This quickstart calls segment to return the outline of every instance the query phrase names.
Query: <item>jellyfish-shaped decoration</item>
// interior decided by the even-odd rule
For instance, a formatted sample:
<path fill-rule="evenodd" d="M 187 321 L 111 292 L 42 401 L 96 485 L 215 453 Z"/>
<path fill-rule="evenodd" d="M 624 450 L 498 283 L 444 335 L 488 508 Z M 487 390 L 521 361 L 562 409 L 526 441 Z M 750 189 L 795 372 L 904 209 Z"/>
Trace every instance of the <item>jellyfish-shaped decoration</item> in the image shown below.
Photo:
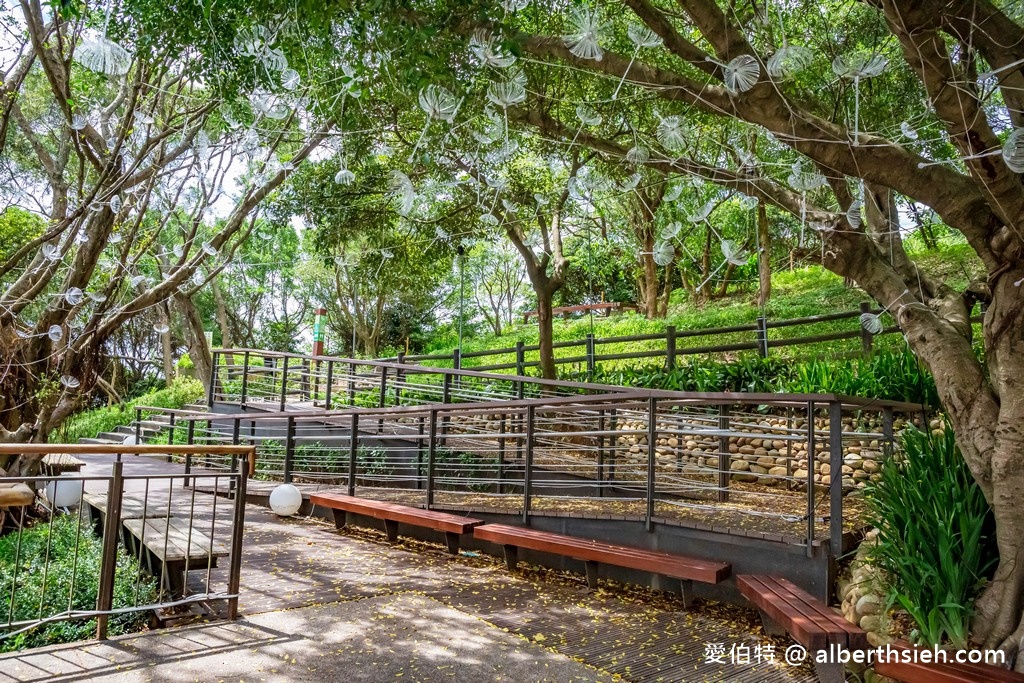
<path fill-rule="evenodd" d="M 348 185 L 355 181 L 355 173 L 347 168 L 346 164 L 343 161 L 340 170 L 334 175 L 334 182 L 343 185 Z"/>
<path fill-rule="evenodd" d="M 681 196 L 682 190 L 682 185 L 678 184 L 672 184 L 666 189 L 663 197 L 664 201 L 672 202 L 676 200 Z"/>
<path fill-rule="evenodd" d="M 662 38 L 645 25 L 633 23 L 627 27 L 627 35 L 634 44 L 635 48 L 632 56 L 613 94 L 612 99 L 616 100 L 623 84 L 635 60 L 639 55 L 640 50 L 644 48 L 653 48 L 658 47 L 663 43 Z"/>
<path fill-rule="evenodd" d="M 662 239 L 667 240 L 675 238 L 681 230 L 682 225 L 679 221 L 675 221 L 668 224 L 662 229 L 661 234 Z"/>
<path fill-rule="evenodd" d="M 461 101 L 456 99 L 454 95 L 444 87 L 436 84 L 431 84 L 420 90 L 418 101 L 421 108 L 427 116 L 424 126 L 412 152 L 409 157 L 410 162 L 414 159 L 432 121 L 436 119 L 446 122 L 451 122 L 457 114 Z"/>
<path fill-rule="evenodd" d="M 666 266 L 672 262 L 675 256 L 675 248 L 668 240 L 655 243 L 653 254 L 653 258 L 656 264 L 662 266 Z"/>
<path fill-rule="evenodd" d="M 86 128 L 89 123 L 88 118 L 84 114 L 76 113 L 73 116 L 69 127 L 73 130 L 80 131 Z"/>
<path fill-rule="evenodd" d="M 498 38 L 485 29 L 477 29 L 471 38 L 469 46 L 472 53 L 486 65 L 496 68 L 507 68 L 516 62 L 516 56 L 508 52 L 502 47 Z"/>
<path fill-rule="evenodd" d="M 75 389 L 79 387 L 81 383 L 79 379 L 73 376 L 69 375 L 62 375 L 60 381 L 62 385 L 68 389 Z"/>
<path fill-rule="evenodd" d="M 887 63 L 887 59 L 883 55 L 866 53 L 858 53 L 846 57 L 838 56 L 833 60 L 833 71 L 841 78 L 853 80 L 855 95 L 854 146 L 859 145 L 859 84 L 862 79 L 874 77 L 882 73 Z"/>
<path fill-rule="evenodd" d="M 846 218 L 852 229 L 859 229 L 862 223 L 861 211 L 863 206 L 861 199 L 855 199 L 850 205 L 846 212 Z"/>
<path fill-rule="evenodd" d="M 727 90 L 734 94 L 745 92 L 751 89 L 757 82 L 760 76 L 760 63 L 753 56 L 745 54 L 737 57 L 725 64 L 710 57 L 705 58 L 709 61 L 721 67 L 723 71 L 722 80 Z"/>
<path fill-rule="evenodd" d="M 132 56 L 125 48 L 107 37 L 106 33 L 110 15 L 110 10 L 108 6 L 107 14 L 102 32 L 85 38 L 76 48 L 73 55 L 74 60 L 89 70 L 111 76 L 122 76 L 126 74 L 131 66 Z"/>
<path fill-rule="evenodd" d="M 883 327 L 880 315 L 871 313 L 864 313 L 860 315 L 860 322 L 862 327 L 869 333 L 873 335 L 879 334 L 882 330 Z"/>
<path fill-rule="evenodd" d="M 158 334 L 166 334 L 169 330 L 169 326 L 166 324 L 161 322 L 153 324 L 153 330 Z"/>
<path fill-rule="evenodd" d="M 660 143 L 663 147 L 671 152 L 676 152 L 682 149 L 685 145 L 688 132 L 682 117 L 677 115 L 671 115 L 660 119 L 657 130 L 657 137 Z"/>
<path fill-rule="evenodd" d="M 389 188 L 397 202 L 397 210 L 400 215 L 407 216 L 412 208 L 416 197 L 413 185 L 411 179 L 403 172 L 393 169 L 389 175 Z"/>
<path fill-rule="evenodd" d="M 644 164 L 650 159 L 650 154 L 648 149 L 642 145 L 638 144 L 629 149 L 626 154 L 626 161 L 633 165 L 638 166 Z"/>
<path fill-rule="evenodd" d="M 917 140 L 919 136 L 918 132 L 916 131 L 908 121 L 903 121 L 900 125 L 900 129 L 903 136 L 909 140 Z"/>
<path fill-rule="evenodd" d="M 740 266 L 745 265 L 749 258 L 749 254 L 744 252 L 732 240 L 723 240 L 721 243 L 721 249 L 726 262 L 730 264 Z"/>
<path fill-rule="evenodd" d="M 487 90 L 487 98 L 496 105 L 502 108 L 504 119 L 504 135 L 506 147 L 508 143 L 508 116 L 507 111 L 508 107 L 524 102 L 526 98 L 525 84 L 520 71 L 514 77 L 504 81 L 492 83 Z"/>
<path fill-rule="evenodd" d="M 563 42 L 573 55 L 582 59 L 600 61 L 603 57 L 603 51 L 599 44 L 599 42 L 607 24 L 594 9 L 585 8 L 573 10 L 570 20 L 572 31 L 563 36 Z"/>

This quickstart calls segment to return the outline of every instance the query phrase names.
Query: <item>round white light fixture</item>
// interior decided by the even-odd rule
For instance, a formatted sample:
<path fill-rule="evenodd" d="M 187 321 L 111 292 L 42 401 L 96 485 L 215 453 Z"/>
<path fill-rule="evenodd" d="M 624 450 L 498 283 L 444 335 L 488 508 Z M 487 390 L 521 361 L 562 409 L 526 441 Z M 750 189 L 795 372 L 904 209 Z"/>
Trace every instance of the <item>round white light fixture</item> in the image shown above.
<path fill-rule="evenodd" d="M 81 480 L 56 480 L 52 480 L 47 483 L 45 487 L 45 496 L 47 500 L 53 508 L 69 508 L 77 506 L 81 502 L 83 484 Z"/>
<path fill-rule="evenodd" d="M 270 506 L 274 513 L 280 516 L 290 516 L 295 514 L 299 509 L 302 503 L 302 496 L 299 490 L 294 486 L 290 484 L 283 484 L 276 487 L 272 492 L 269 499 Z"/>

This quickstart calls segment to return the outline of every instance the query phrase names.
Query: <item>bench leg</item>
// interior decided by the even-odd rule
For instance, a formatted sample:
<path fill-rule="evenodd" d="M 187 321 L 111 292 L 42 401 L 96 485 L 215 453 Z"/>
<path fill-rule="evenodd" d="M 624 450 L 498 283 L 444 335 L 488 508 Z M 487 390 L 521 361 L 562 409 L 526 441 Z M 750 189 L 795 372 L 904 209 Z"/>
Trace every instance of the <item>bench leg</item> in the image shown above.
<path fill-rule="evenodd" d="M 596 561 L 585 561 L 586 578 L 589 588 L 596 590 L 598 587 L 598 567 L 599 563 Z"/>
<path fill-rule="evenodd" d="M 336 528 L 341 529 L 345 528 L 347 521 L 347 513 L 343 510 L 336 509 L 332 509 L 332 512 Z"/>
<path fill-rule="evenodd" d="M 453 555 L 459 555 L 460 538 L 459 534 L 454 532 L 445 532 L 445 536 L 448 552 Z"/>
<path fill-rule="evenodd" d="M 844 665 L 839 663 L 815 663 L 815 671 L 819 679 L 820 683 L 844 683 L 846 678 Z M 812 656 L 817 653 L 811 653 Z"/>
<path fill-rule="evenodd" d="M 503 545 L 504 556 L 508 570 L 511 571 L 515 571 L 518 561 L 518 548 L 514 545 Z"/>
<path fill-rule="evenodd" d="M 693 585 L 692 580 L 680 580 L 681 592 L 684 608 L 688 610 L 692 607 L 694 598 Z"/>
<path fill-rule="evenodd" d="M 385 519 L 384 521 L 387 538 L 390 543 L 398 543 L 398 522 L 393 520 Z"/>
<path fill-rule="evenodd" d="M 760 610 L 760 615 L 763 627 L 767 635 L 772 636 L 785 636 L 787 631 L 764 612 Z"/>

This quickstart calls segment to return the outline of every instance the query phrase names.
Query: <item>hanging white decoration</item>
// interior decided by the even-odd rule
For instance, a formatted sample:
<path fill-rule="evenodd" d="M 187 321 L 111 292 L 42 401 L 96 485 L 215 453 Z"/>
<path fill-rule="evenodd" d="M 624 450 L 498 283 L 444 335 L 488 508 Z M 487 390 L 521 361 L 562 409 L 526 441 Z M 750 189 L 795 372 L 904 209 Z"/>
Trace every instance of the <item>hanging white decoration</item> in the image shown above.
<path fill-rule="evenodd" d="M 661 232 L 661 237 L 666 240 L 675 238 L 681 230 L 682 224 L 675 220 L 664 227 Z"/>
<path fill-rule="evenodd" d="M 1015 173 L 1024 173 L 1024 128 L 1015 128 L 1008 137 L 1002 148 L 1002 154 L 1004 161 L 1009 169 Z"/>
<path fill-rule="evenodd" d="M 107 296 L 99 292 L 88 292 L 87 295 L 89 299 L 96 303 L 102 303 L 107 300 Z"/>
<path fill-rule="evenodd" d="M 550 198 L 544 195 L 536 192 L 533 196 L 538 206 L 546 206 L 550 204 Z"/>
<path fill-rule="evenodd" d="M 159 334 L 166 334 L 169 330 L 169 326 L 163 323 L 155 323 L 153 326 L 154 331 Z"/>
<path fill-rule="evenodd" d="M 660 119 L 656 134 L 659 141 L 666 149 L 672 152 L 678 151 L 685 145 L 688 134 L 685 124 L 681 116 L 675 115 L 671 115 Z"/>
<path fill-rule="evenodd" d="M 669 185 L 664 194 L 663 200 L 670 202 L 674 201 L 679 198 L 682 192 L 682 185 L 678 184 Z"/>
<path fill-rule="evenodd" d="M 859 229 L 862 223 L 862 215 L 861 217 L 862 203 L 858 198 L 851 203 L 846 213 L 846 217 L 848 222 L 853 229 Z"/>
<path fill-rule="evenodd" d="M 715 208 L 715 200 L 710 200 L 706 202 L 694 212 L 687 216 L 687 220 L 692 223 L 700 223 L 706 220 Z"/>
<path fill-rule="evenodd" d="M 642 176 L 638 173 L 634 173 L 618 184 L 619 190 L 623 192 L 628 192 L 633 190 L 638 186 Z"/>
<path fill-rule="evenodd" d="M 147 280 L 146 276 L 142 275 L 137 275 L 132 277 L 130 281 L 130 286 L 134 288 L 138 287 L 139 285 L 143 283 Z"/>
<path fill-rule="evenodd" d="M 638 56 L 641 49 L 658 47 L 663 43 L 662 38 L 645 25 L 631 23 L 627 28 L 627 34 L 630 39 L 635 45 L 635 49 L 631 58 L 613 94 L 612 99 L 616 100 L 623 84 L 635 60 Z"/>
<path fill-rule="evenodd" d="M 218 252 L 216 248 L 209 242 L 204 242 L 201 247 L 204 253 L 209 256 L 216 256 Z"/>
<path fill-rule="evenodd" d="M 596 126 L 601 124 L 603 119 L 602 115 L 591 107 L 585 104 L 579 104 L 576 109 L 576 115 L 582 125 L 591 126 Z"/>
<path fill-rule="evenodd" d="M 234 40 L 234 46 L 239 55 L 253 57 L 260 55 L 268 46 L 269 36 L 269 31 L 263 25 L 257 25 L 250 27 L 243 27 L 236 34 Z"/>
<path fill-rule="evenodd" d="M 421 108 L 427 115 L 424 126 L 411 154 L 408 161 L 412 162 L 422 142 L 431 123 L 435 118 L 446 122 L 451 122 L 457 113 L 461 102 L 448 90 L 441 85 L 431 84 L 419 91 L 418 101 Z"/>
<path fill-rule="evenodd" d="M 489 213 L 485 213 L 480 216 L 479 221 L 486 226 L 495 227 L 499 224 L 498 220 L 493 214 Z"/>
<path fill-rule="evenodd" d="M 577 9 L 572 12 L 571 18 L 572 32 L 563 36 L 563 41 L 573 55 L 582 59 L 600 61 L 603 57 L 603 51 L 599 44 L 599 40 L 607 25 L 595 9 Z"/>
<path fill-rule="evenodd" d="M 669 241 L 662 241 L 655 244 L 653 254 L 653 258 L 656 264 L 662 266 L 666 266 L 672 262 L 675 256 L 675 248 Z"/>
<path fill-rule="evenodd" d="M 719 62 L 711 57 L 706 57 L 707 61 L 714 63 L 723 69 L 723 82 L 727 90 L 734 94 L 745 92 L 751 89 L 757 82 L 760 76 L 760 64 L 753 56 L 745 54 L 737 57 L 726 63 Z"/>
<path fill-rule="evenodd" d="M 506 12 L 518 12 L 525 8 L 530 4 L 530 0 L 502 0 L 501 5 Z"/>
<path fill-rule="evenodd" d="M 846 57 L 838 56 L 833 60 L 833 71 L 841 78 L 853 80 L 855 95 L 855 113 L 853 137 L 853 145 L 859 145 L 859 105 L 860 99 L 859 94 L 860 80 L 877 76 L 883 71 L 887 63 L 887 59 L 881 54 L 858 53 Z"/>
<path fill-rule="evenodd" d="M 89 123 L 89 119 L 83 114 L 77 113 L 73 115 L 70 125 L 69 125 L 72 130 L 79 131 L 83 130 Z"/>
<path fill-rule="evenodd" d="M 407 216 L 412 208 L 416 197 L 413 185 L 411 179 L 404 173 L 396 169 L 389 172 L 389 187 L 390 191 L 394 196 L 398 204 L 397 210 L 400 215 Z"/>
<path fill-rule="evenodd" d="M 122 207 L 122 201 L 119 195 L 114 194 L 111 198 L 109 202 L 109 206 L 111 211 L 116 214 L 119 213 Z"/>
<path fill-rule="evenodd" d="M 808 67 L 813 59 L 813 54 L 810 49 L 797 45 L 789 45 L 786 37 L 782 20 L 782 12 L 778 16 L 780 33 L 782 37 L 782 45 L 769 59 L 765 65 L 771 79 L 780 80 L 790 76 Z"/>
<path fill-rule="evenodd" d="M 348 185 L 355 181 L 355 174 L 343 163 L 339 171 L 334 175 L 334 182 L 343 185 Z"/>
<path fill-rule="evenodd" d="M 862 327 L 868 332 L 873 335 L 879 334 L 884 329 L 880 314 L 866 313 L 860 314 L 860 322 Z"/>
<path fill-rule="evenodd" d="M 63 293 L 63 297 L 68 304 L 72 306 L 78 306 L 84 299 L 84 295 L 83 290 L 77 287 L 72 287 Z"/>
<path fill-rule="evenodd" d="M 734 242 L 730 240 L 723 240 L 720 246 L 724 257 L 727 262 L 733 265 L 741 266 L 746 264 L 749 258 L 749 254 L 742 252 L 738 245 Z"/>
<path fill-rule="evenodd" d="M 508 107 L 521 103 L 526 100 L 525 81 L 521 71 L 509 79 L 499 82 L 491 83 L 487 90 L 487 98 L 502 109 L 504 118 L 504 135 L 506 147 L 508 143 Z"/>
<path fill-rule="evenodd" d="M 74 389 L 79 387 L 81 383 L 79 379 L 73 376 L 69 375 L 63 375 L 60 380 L 63 386 L 69 389 Z"/>
<path fill-rule="evenodd" d="M 908 121 L 903 121 L 900 125 L 900 129 L 903 136 L 910 140 L 917 140 L 919 136 L 918 132 L 914 129 Z"/>
<path fill-rule="evenodd" d="M 485 29 L 478 29 L 471 37 L 469 46 L 472 53 L 486 65 L 499 69 L 506 68 L 514 64 L 517 60 L 516 56 L 503 49 L 498 38 Z"/>
<path fill-rule="evenodd" d="M 131 65 L 132 58 L 130 53 L 120 45 L 106 36 L 107 23 L 109 19 L 109 8 L 102 33 L 92 35 L 83 39 L 74 52 L 74 60 L 89 70 L 111 76 L 122 76 L 127 73 Z"/>
<path fill-rule="evenodd" d="M 647 148 L 638 144 L 629 149 L 626 154 L 626 161 L 633 165 L 638 166 L 644 164 L 650 159 L 650 154 Z"/>
<path fill-rule="evenodd" d="M 26 339 L 42 337 L 47 337 L 54 343 L 60 342 L 63 338 L 63 329 L 58 325 L 51 325 L 45 333 L 34 335 L 16 329 L 15 333 L 19 338 Z"/>
<path fill-rule="evenodd" d="M 281 83 L 283 88 L 290 91 L 295 90 L 301 84 L 301 75 L 294 69 L 288 68 L 281 72 Z"/>

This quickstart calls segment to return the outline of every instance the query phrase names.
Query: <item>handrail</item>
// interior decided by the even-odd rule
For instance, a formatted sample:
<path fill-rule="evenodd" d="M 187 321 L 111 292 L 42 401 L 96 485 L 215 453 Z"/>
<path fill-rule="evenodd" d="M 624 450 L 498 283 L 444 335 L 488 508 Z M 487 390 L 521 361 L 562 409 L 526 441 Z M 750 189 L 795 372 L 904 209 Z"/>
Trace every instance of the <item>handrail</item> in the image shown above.
<path fill-rule="evenodd" d="M 137 445 L 105 444 L 92 444 L 9 443 L 0 445 L 0 455 L 12 454 L 19 455 L 44 455 L 52 453 L 109 455 L 110 454 L 155 454 L 159 455 L 176 454 L 244 455 L 254 451 L 254 447 L 237 445 L 157 445 L 141 444 Z"/>

